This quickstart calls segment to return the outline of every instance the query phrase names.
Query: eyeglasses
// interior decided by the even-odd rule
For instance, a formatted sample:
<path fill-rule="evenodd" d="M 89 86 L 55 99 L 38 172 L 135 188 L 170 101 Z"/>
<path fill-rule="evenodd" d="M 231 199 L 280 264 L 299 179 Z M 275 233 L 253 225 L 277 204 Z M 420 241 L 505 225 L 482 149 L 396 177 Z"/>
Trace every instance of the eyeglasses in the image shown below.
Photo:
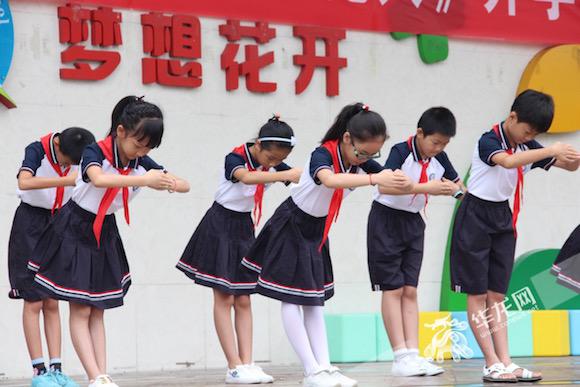
<path fill-rule="evenodd" d="M 365 153 L 367 152 L 357 150 L 356 145 L 355 147 L 354 141 L 352 141 L 352 145 L 356 159 L 363 160 L 376 159 L 381 157 L 381 154 L 380 149 L 377 153 L 371 154 Z"/>

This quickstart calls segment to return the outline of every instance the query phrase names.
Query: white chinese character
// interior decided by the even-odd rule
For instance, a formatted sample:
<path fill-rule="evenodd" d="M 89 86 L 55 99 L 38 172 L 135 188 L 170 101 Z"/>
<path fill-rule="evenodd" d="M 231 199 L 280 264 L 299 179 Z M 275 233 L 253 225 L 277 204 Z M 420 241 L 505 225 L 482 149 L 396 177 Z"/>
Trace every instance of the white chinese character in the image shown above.
<path fill-rule="evenodd" d="M 534 296 L 529 287 L 525 287 L 512 294 L 512 298 L 516 305 L 517 309 L 521 311 L 524 310 L 524 307 L 528 306 L 532 309 L 537 303 Z"/>
<path fill-rule="evenodd" d="M 436 8 L 437 13 L 441 13 L 442 12 L 447 13 L 451 3 L 451 0 L 438 0 Z M 411 0 L 415 7 L 418 8 L 421 6 L 422 0 Z"/>
<path fill-rule="evenodd" d="M 501 323 L 502 321 L 502 315 L 507 315 L 507 310 L 505 304 L 505 299 L 503 302 L 499 303 L 495 302 L 492 306 L 495 310 L 497 317 L 497 323 Z"/>
<path fill-rule="evenodd" d="M 446 13 L 447 13 L 451 3 L 451 0 L 438 0 L 437 8 L 436 9 L 438 13 L 441 13 L 443 6 L 443 12 Z"/>
<path fill-rule="evenodd" d="M 494 321 L 494 319 L 492 315 L 488 313 L 489 309 L 490 308 L 486 308 L 486 309 L 477 311 L 477 316 L 474 312 L 471 316 L 471 320 L 475 323 L 477 328 L 481 328 L 484 327 L 489 329 L 489 323 Z"/>
<path fill-rule="evenodd" d="M 497 5 L 499 1 L 500 0 L 488 0 L 484 6 L 489 14 L 490 13 L 491 13 Z M 517 0 L 508 0 L 508 15 L 511 16 L 516 16 L 516 6 L 515 1 Z"/>
<path fill-rule="evenodd" d="M 551 2 L 552 6 L 547 10 L 548 18 L 551 21 L 558 20 L 560 15 L 560 12 L 559 7 L 560 3 L 567 4 L 575 4 L 575 0 L 536 0 L 534 1 L 545 2 Z"/>

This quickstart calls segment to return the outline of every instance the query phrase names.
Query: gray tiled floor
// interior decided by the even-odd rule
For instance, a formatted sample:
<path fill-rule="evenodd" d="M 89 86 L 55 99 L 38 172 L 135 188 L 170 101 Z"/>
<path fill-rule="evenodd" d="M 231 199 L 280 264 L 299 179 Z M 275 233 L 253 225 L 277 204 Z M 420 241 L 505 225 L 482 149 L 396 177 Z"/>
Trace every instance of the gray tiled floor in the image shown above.
<path fill-rule="evenodd" d="M 482 360 L 465 360 L 458 363 L 447 361 L 443 365 L 446 370 L 445 374 L 435 377 L 399 378 L 390 376 L 390 363 L 375 363 L 345 364 L 341 366 L 345 374 L 358 380 L 361 387 L 396 386 L 482 386 L 481 375 Z M 223 385 L 224 370 L 216 369 L 199 370 L 147 373 L 130 373 L 118 375 L 113 375 L 116 383 L 121 387 L 154 387 L 169 386 L 173 387 L 200 386 L 214 387 Z M 580 385 L 580 357 L 554 357 L 550 358 L 518 358 L 516 363 L 544 373 L 544 380 L 537 384 L 555 386 L 561 386 Z M 301 376 L 299 367 L 264 366 L 265 370 L 269 372 L 277 378 L 274 386 L 287 387 L 301 385 Z M 6 380 L 0 382 L 0 386 L 5 387 L 29 386 L 30 382 L 26 380 Z M 518 382 L 518 385 L 532 385 Z M 494 386 L 497 384 L 485 384 L 485 386 Z M 82 378 L 74 378 L 80 382 Z M 80 386 L 86 386 L 85 382 Z"/>

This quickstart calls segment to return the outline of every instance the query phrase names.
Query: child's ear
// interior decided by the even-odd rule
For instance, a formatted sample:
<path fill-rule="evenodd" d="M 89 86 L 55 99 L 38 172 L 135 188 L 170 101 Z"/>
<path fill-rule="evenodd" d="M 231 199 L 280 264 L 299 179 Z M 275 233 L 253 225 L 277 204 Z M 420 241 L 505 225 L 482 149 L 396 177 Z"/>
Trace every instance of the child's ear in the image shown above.
<path fill-rule="evenodd" d="M 509 113 L 508 119 L 512 120 L 513 123 L 517 123 L 518 121 L 518 117 L 517 112 L 513 111 L 511 113 L 510 111 L 510 115 Z"/>
<path fill-rule="evenodd" d="M 343 134 L 342 141 L 343 142 L 347 144 L 351 144 L 352 142 L 352 138 L 349 132 L 347 131 Z"/>
<path fill-rule="evenodd" d="M 262 151 L 262 148 L 260 140 L 256 140 L 255 144 L 253 145 L 255 146 L 257 151 L 260 152 Z"/>
<path fill-rule="evenodd" d="M 117 127 L 116 132 L 116 136 L 122 138 L 126 138 L 127 136 L 127 132 L 123 126 L 124 125 L 119 124 Z"/>
<path fill-rule="evenodd" d="M 417 136 L 421 136 L 422 138 L 426 136 L 425 135 L 423 130 L 420 126 L 418 129 L 417 127 L 417 133 L 416 131 Z"/>

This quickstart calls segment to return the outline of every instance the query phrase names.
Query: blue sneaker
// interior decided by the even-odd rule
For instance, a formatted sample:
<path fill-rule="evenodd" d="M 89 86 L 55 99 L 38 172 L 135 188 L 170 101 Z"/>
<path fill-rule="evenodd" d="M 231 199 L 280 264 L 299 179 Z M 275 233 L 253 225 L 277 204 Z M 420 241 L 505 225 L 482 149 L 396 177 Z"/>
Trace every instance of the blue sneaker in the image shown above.
<path fill-rule="evenodd" d="M 61 386 L 51 372 L 47 372 L 41 375 L 35 376 L 32 378 L 31 387 L 61 387 Z"/>
<path fill-rule="evenodd" d="M 53 375 L 55 380 L 59 383 L 60 386 L 65 387 L 79 387 L 79 385 L 73 380 L 68 376 L 60 371 L 50 371 Z"/>

